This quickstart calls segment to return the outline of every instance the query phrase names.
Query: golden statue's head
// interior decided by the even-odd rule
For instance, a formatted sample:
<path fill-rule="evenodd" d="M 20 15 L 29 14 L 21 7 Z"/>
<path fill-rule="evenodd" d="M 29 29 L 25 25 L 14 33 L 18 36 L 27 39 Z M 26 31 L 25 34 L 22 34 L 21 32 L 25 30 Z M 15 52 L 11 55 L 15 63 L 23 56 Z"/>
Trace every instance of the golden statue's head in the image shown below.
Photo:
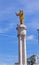
<path fill-rule="evenodd" d="M 20 10 L 20 14 L 23 14 L 23 10 Z"/>

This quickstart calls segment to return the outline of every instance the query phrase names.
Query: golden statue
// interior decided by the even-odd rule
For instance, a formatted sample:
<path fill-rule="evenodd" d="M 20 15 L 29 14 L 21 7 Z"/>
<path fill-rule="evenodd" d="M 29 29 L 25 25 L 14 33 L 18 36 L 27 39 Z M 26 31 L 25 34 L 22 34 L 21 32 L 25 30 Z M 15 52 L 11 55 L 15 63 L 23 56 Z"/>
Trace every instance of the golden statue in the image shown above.
<path fill-rule="evenodd" d="M 20 10 L 20 12 L 15 14 L 17 15 L 15 16 L 19 16 L 20 20 L 20 24 L 24 24 L 24 15 L 23 10 Z"/>

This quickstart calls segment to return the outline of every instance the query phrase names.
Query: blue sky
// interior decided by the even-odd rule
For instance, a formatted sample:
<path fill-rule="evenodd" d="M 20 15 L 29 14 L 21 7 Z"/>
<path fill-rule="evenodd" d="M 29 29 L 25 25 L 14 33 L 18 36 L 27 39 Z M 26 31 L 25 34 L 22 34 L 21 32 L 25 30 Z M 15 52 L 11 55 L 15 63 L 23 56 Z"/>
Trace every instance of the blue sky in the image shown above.
<path fill-rule="evenodd" d="M 27 45 L 26 43 L 27 47 L 27 57 L 28 57 L 33 54 L 37 54 L 38 56 L 39 52 L 39 48 L 38 39 L 37 28 L 39 28 L 39 0 L 0 0 L 0 65 L 14 65 L 14 63 L 18 61 L 18 41 L 17 36 L 16 25 L 19 24 L 19 19 L 20 18 L 16 17 L 15 13 L 18 12 L 19 12 L 20 9 L 23 9 L 24 13 L 24 22 L 27 27 Z"/>

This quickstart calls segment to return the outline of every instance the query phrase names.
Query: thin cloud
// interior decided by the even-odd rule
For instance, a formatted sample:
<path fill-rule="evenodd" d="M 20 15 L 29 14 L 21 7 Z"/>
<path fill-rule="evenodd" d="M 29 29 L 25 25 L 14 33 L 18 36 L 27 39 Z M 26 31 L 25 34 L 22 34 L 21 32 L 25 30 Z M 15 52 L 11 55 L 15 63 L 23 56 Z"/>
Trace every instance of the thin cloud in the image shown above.
<path fill-rule="evenodd" d="M 0 33 L 5 33 L 9 31 L 13 28 L 15 24 L 11 23 L 9 23 L 7 27 L 3 28 L 0 28 Z"/>
<path fill-rule="evenodd" d="M 34 39 L 34 35 L 29 35 L 31 36 L 27 36 L 27 40 L 33 40 Z"/>

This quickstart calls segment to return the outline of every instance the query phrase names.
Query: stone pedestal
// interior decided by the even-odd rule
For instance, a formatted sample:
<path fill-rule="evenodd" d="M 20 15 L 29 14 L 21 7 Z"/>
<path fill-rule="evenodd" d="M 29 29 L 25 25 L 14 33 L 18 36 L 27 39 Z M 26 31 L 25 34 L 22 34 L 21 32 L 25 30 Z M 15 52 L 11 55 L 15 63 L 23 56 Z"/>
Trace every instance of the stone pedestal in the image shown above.
<path fill-rule="evenodd" d="M 26 26 L 23 24 L 19 25 L 17 25 L 16 30 L 17 28 L 17 32 L 18 42 L 18 65 L 27 65 L 26 56 Z"/>

